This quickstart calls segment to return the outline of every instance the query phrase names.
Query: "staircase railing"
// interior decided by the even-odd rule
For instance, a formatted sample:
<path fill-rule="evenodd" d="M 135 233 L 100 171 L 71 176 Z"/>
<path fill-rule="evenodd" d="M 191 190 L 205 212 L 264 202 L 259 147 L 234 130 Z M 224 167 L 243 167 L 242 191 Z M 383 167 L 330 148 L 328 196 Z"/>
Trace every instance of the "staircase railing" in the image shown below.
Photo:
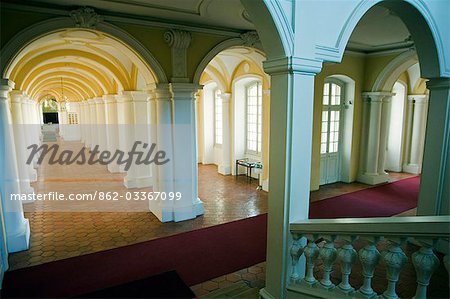
<path fill-rule="evenodd" d="M 426 298 L 427 290 L 431 277 L 441 262 L 434 252 L 439 252 L 443 254 L 445 268 L 449 271 L 449 256 L 450 216 L 421 216 L 414 217 L 366 218 L 307 220 L 290 224 L 290 229 L 293 239 L 293 243 L 290 249 L 292 264 L 292 270 L 288 287 L 288 292 L 292 294 L 301 294 L 314 297 L 325 298 L 355 297 L 360 298 L 376 298 L 380 295 L 385 298 L 398 298 L 396 288 L 402 268 L 409 261 L 402 248 L 407 242 L 416 245 L 419 249 L 412 254 L 412 263 L 416 272 L 417 282 L 415 298 Z M 372 280 L 376 267 L 382 261 L 386 270 L 386 290 L 381 294 L 377 294 L 372 287 Z M 342 273 L 341 282 L 335 286 L 330 279 L 334 263 L 339 265 Z M 359 289 L 355 289 L 349 282 L 350 275 L 361 275 L 363 283 Z M 362 271 L 352 274 L 352 268 L 358 258 L 361 264 Z M 299 271 L 303 264 L 299 262 L 303 255 L 306 259 L 306 272 L 304 276 Z M 320 263 L 324 274 L 317 278 L 314 269 Z M 359 242 L 364 246 L 357 252 L 354 247 L 354 242 Z M 379 247 L 383 247 L 380 254 Z"/>

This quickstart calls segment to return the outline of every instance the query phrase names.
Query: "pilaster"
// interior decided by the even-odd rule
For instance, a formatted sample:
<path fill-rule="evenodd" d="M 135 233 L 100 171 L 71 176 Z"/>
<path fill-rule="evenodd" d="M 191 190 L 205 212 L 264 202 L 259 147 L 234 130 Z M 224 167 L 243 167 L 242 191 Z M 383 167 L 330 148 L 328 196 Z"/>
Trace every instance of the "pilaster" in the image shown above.
<path fill-rule="evenodd" d="M 196 140 L 195 115 L 195 95 L 201 86 L 195 84 L 185 83 L 171 83 L 171 90 L 173 95 L 174 109 L 174 149 L 173 153 L 174 163 L 174 186 L 175 192 L 180 192 L 182 195 L 182 199 L 174 202 L 174 221 L 180 221 L 192 219 L 204 213 L 203 204 L 198 197 L 198 173 Z"/>
<path fill-rule="evenodd" d="M 428 215 L 450 215 L 450 128 L 450 78 L 439 78 L 437 79 L 430 79 L 427 83 L 427 87 L 430 91 L 429 96 L 429 103 L 423 160 L 422 171 L 417 214 L 421 216 Z"/>
<path fill-rule="evenodd" d="M 259 293 L 265 298 L 285 298 L 286 286 L 289 282 L 289 275 L 292 271 L 289 249 L 293 242 L 292 236 L 289 232 L 289 223 L 297 220 L 308 219 L 310 184 L 313 113 L 315 75 L 321 70 L 322 62 L 315 60 L 297 57 L 284 57 L 277 59 L 270 59 L 264 62 L 264 69 L 271 77 L 270 126 L 270 155 L 269 159 L 270 173 L 268 208 L 269 219 L 268 234 L 269 243 L 267 249 L 267 268 L 272 270 L 267 272 L 265 288 Z M 305 264 L 303 258 L 297 265 L 300 279 L 305 275 Z"/>
<path fill-rule="evenodd" d="M 425 138 L 428 104 L 428 95 L 408 95 L 407 99 L 407 116 L 406 118 L 408 122 L 407 126 L 406 143 L 407 147 L 405 153 L 406 153 L 403 167 L 403 171 L 408 173 L 421 174 Z"/>
<path fill-rule="evenodd" d="M 231 143 L 230 132 L 231 128 L 230 115 L 230 109 L 231 93 L 221 92 L 222 110 L 222 127 L 223 131 L 222 132 L 223 136 L 222 149 L 222 159 L 221 163 L 218 168 L 218 171 L 220 174 L 227 175 L 231 174 Z"/>
<path fill-rule="evenodd" d="M 10 200 L 12 194 L 21 194 L 15 146 L 12 127 L 12 119 L 8 99 L 9 93 L 14 87 L 14 82 L 0 78 L 0 169 L 3 169 L 0 173 L 0 191 L 6 232 L 8 252 L 10 253 L 25 250 L 29 248 L 29 243 L 30 229 L 28 220 L 24 218 L 22 205 L 20 201 Z"/>

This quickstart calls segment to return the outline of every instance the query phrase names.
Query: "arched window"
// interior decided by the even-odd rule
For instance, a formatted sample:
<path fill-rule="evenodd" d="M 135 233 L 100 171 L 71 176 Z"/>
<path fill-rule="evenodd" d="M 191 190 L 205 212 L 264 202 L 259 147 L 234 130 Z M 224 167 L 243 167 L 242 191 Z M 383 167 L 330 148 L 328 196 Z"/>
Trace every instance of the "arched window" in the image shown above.
<path fill-rule="evenodd" d="M 343 91 L 343 84 L 336 80 L 328 81 L 324 84 L 322 107 L 321 142 L 320 151 L 321 155 L 320 182 L 322 184 L 326 184 L 335 182 L 339 180 L 339 175 L 340 157 L 339 152 L 341 139 Z"/>
<path fill-rule="evenodd" d="M 223 132 L 222 117 L 223 111 L 222 106 L 221 91 L 217 88 L 214 92 L 214 108 L 215 114 L 214 112 L 215 120 L 214 124 L 215 126 L 215 144 L 218 145 L 222 145 L 223 141 Z"/>
<path fill-rule="evenodd" d="M 262 146 L 262 86 L 260 82 L 255 82 L 247 86 L 246 91 L 246 150 L 248 153 L 260 155 L 261 154 Z"/>

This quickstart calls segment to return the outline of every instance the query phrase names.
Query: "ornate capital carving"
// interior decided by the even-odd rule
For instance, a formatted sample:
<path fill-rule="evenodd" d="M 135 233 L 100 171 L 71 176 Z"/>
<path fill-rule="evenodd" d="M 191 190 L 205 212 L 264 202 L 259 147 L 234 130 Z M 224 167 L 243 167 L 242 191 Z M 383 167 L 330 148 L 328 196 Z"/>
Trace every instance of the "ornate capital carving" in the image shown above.
<path fill-rule="evenodd" d="M 70 16 L 74 20 L 75 26 L 75 27 L 91 29 L 95 29 L 98 23 L 102 21 L 103 20 L 101 16 L 96 13 L 93 8 L 87 7 L 83 7 L 76 10 L 74 10 L 70 12 Z"/>
<path fill-rule="evenodd" d="M 181 49 L 187 49 L 189 46 L 192 38 L 190 32 L 186 31 L 171 29 L 169 31 L 165 32 L 164 37 L 165 42 L 172 48 Z"/>
<path fill-rule="evenodd" d="M 256 44 L 260 42 L 260 39 L 258 33 L 255 31 L 249 31 L 240 35 L 240 37 L 242 40 L 244 45 L 249 47 L 253 47 Z"/>
<path fill-rule="evenodd" d="M 188 82 L 187 73 L 187 49 L 191 42 L 191 36 L 190 32 L 179 30 L 171 29 L 164 34 L 164 39 L 167 44 L 171 47 L 172 63 L 172 82 Z"/>

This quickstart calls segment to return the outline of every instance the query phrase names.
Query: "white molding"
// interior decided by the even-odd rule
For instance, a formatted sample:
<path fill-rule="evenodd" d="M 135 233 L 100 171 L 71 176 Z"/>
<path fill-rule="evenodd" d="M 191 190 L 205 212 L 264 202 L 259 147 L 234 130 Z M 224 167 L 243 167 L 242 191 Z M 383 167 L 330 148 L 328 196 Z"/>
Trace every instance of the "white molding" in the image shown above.
<path fill-rule="evenodd" d="M 212 59 L 213 59 L 221 52 L 232 47 L 241 46 L 245 46 L 246 41 L 241 38 L 230 38 L 218 44 L 211 50 L 210 50 L 198 65 L 194 74 L 193 81 L 194 84 L 199 84 L 201 76 L 204 71 Z M 263 51 L 260 43 L 255 43 L 254 48 L 258 50 Z"/>
<path fill-rule="evenodd" d="M 384 69 L 380 72 L 376 79 L 372 88 L 372 91 L 387 91 L 392 90 L 393 86 L 401 73 L 405 71 L 410 67 L 418 62 L 418 58 L 416 52 L 412 50 L 409 50 L 402 53 L 395 58 L 386 65 Z"/>
<path fill-rule="evenodd" d="M 205 25 L 192 23 L 188 24 L 181 24 L 183 23 L 174 24 L 172 20 L 158 19 L 152 19 L 141 17 L 143 16 L 117 13 L 118 14 L 102 14 L 104 21 L 124 23 L 138 25 L 160 28 L 187 30 L 188 31 L 226 36 L 235 37 L 239 36 L 242 32 L 242 30 L 227 28 L 222 28 L 211 26 L 206 27 Z M 69 13 L 65 9 L 41 7 L 23 4 L 9 3 L 2 3 L 2 6 L 9 9 L 13 9 L 21 11 L 28 11 L 48 14 L 52 14 L 56 16 L 65 16 Z"/>

